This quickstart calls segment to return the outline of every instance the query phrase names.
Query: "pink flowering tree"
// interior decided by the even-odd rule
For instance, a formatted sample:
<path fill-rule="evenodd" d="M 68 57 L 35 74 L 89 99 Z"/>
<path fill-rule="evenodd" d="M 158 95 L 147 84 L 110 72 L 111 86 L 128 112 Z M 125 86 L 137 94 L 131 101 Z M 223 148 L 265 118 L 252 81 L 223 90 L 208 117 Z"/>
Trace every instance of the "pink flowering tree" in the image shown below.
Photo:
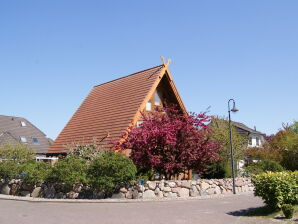
<path fill-rule="evenodd" d="M 140 168 L 148 170 L 152 169 L 160 174 L 165 175 L 168 179 L 173 175 L 184 172 L 191 169 L 201 172 L 207 162 L 214 161 L 218 159 L 217 151 L 219 147 L 217 143 L 211 140 L 211 130 L 207 125 L 211 118 L 204 113 L 199 114 L 193 113 L 186 115 L 171 107 L 154 111 L 149 114 L 142 114 L 142 118 L 143 122 L 140 127 L 131 127 L 124 137 L 124 142 L 114 144 L 115 148 L 121 151 L 127 149 L 131 149 L 130 157 L 136 165 Z"/>

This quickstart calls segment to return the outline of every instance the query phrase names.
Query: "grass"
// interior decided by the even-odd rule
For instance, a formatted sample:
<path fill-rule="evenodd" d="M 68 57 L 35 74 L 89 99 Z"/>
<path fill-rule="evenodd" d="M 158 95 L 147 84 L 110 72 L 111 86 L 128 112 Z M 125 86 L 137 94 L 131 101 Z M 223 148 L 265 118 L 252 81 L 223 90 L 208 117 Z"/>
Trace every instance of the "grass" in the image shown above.
<path fill-rule="evenodd" d="M 262 207 L 251 209 L 244 213 L 243 216 L 251 216 L 249 217 L 255 216 L 269 218 L 273 218 L 277 216 L 284 216 L 282 211 L 280 210 L 273 210 L 267 206 L 264 206 Z M 294 217 L 298 215 L 298 205 L 294 205 Z"/>

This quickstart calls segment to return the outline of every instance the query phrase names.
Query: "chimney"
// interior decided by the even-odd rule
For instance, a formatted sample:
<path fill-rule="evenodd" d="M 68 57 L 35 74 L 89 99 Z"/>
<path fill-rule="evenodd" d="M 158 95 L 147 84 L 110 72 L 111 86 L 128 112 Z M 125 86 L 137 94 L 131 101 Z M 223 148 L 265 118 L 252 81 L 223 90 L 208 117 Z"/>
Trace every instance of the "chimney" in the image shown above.
<path fill-rule="evenodd" d="M 254 130 L 256 131 L 256 126 L 254 126 Z"/>

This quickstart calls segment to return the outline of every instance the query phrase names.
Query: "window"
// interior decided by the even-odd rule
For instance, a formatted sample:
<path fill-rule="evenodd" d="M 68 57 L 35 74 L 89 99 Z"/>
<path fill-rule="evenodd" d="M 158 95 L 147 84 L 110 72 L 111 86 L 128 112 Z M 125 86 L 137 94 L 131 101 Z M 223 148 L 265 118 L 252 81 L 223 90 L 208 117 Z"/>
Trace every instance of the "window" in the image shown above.
<path fill-rule="evenodd" d="M 140 127 L 142 125 L 143 121 L 139 120 L 138 120 L 136 124 L 137 127 Z"/>
<path fill-rule="evenodd" d="M 22 121 L 20 122 L 22 127 L 25 127 L 26 125 L 25 121 Z"/>
<path fill-rule="evenodd" d="M 39 142 L 38 138 L 32 138 L 32 142 L 36 144 L 40 143 Z"/>
<path fill-rule="evenodd" d="M 256 137 L 256 145 L 259 146 L 260 144 L 259 139 L 260 138 Z"/>
<path fill-rule="evenodd" d="M 20 141 L 23 143 L 27 143 L 27 138 L 25 137 L 20 137 Z"/>
<path fill-rule="evenodd" d="M 155 104 L 156 106 L 160 106 L 161 104 L 161 93 L 157 91 L 155 93 Z"/>
<path fill-rule="evenodd" d="M 148 101 L 146 105 L 146 111 L 151 111 L 152 105 L 151 101 Z"/>
<path fill-rule="evenodd" d="M 253 141 L 252 137 L 249 137 L 249 145 L 253 145 Z"/>

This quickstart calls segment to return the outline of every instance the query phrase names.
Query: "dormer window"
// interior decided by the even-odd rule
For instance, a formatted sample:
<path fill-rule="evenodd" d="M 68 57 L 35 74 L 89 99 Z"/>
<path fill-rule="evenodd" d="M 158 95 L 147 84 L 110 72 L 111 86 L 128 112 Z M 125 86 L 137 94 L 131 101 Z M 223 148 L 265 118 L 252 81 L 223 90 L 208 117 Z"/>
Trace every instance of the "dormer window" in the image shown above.
<path fill-rule="evenodd" d="M 161 104 L 161 93 L 157 91 L 155 93 L 155 104 L 156 106 L 160 106 Z"/>
<path fill-rule="evenodd" d="M 21 121 L 20 123 L 22 127 L 25 127 L 26 126 L 26 122 L 25 121 Z"/>
<path fill-rule="evenodd" d="M 25 137 L 20 137 L 20 141 L 23 143 L 27 143 L 27 138 Z"/>
<path fill-rule="evenodd" d="M 151 101 L 148 101 L 146 104 L 146 111 L 151 111 L 152 107 L 152 105 Z"/>

